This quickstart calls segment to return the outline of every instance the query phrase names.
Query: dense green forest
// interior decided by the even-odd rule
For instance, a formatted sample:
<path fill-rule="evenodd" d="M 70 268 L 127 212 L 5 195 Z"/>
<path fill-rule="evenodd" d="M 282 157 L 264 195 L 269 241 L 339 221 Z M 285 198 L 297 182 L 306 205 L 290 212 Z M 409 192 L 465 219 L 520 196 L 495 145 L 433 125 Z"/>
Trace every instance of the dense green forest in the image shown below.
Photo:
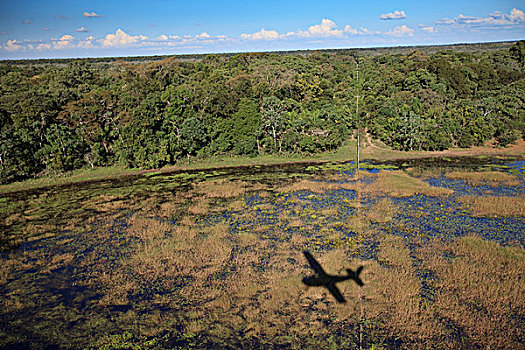
<path fill-rule="evenodd" d="M 505 146 L 525 136 L 525 40 L 503 49 L 489 48 L 475 52 L 444 49 L 430 53 L 413 49 L 404 53 L 386 53 L 364 54 L 350 50 L 313 51 L 301 54 L 253 53 L 218 55 L 179 59 L 175 56 L 149 61 L 104 60 L 38 61 L 31 64 L 0 62 L 0 182 L 10 182 L 41 174 L 58 173 L 83 167 L 99 167 L 117 164 L 133 167 L 156 168 L 194 157 L 204 157 L 221 154 L 252 155 L 275 153 L 297 153 L 308 154 L 336 149 L 360 127 L 397 150 L 433 150 L 480 145 L 494 138 L 499 146 Z M 359 114 L 355 114 L 357 95 L 359 95 Z"/>

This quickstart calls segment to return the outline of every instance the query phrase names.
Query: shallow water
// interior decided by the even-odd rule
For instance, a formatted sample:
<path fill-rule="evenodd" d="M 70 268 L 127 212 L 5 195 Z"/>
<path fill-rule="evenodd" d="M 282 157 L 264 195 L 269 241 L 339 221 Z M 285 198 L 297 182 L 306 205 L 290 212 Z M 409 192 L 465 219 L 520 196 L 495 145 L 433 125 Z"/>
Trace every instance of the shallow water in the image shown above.
<path fill-rule="evenodd" d="M 386 164 L 364 163 L 357 179 L 353 163 L 317 165 L 310 164 L 156 174 L 49 188 L 10 194 L 0 197 L 2 265 L 0 272 L 1 317 L 0 347 L 11 348 L 119 348 L 138 344 L 144 348 L 252 347 L 256 348 L 293 347 L 298 344 L 305 347 L 358 348 L 358 338 L 366 348 L 375 345 L 389 348 L 411 343 L 410 334 L 398 339 L 389 336 L 393 329 L 380 318 L 370 316 L 369 324 L 357 337 L 356 314 L 340 310 L 330 297 L 303 291 L 295 280 L 309 271 L 300 252 L 307 249 L 322 257 L 340 251 L 349 261 L 365 263 L 378 269 L 392 269 L 392 263 L 385 259 L 385 237 L 400 237 L 406 246 L 408 257 L 405 268 L 411 271 L 422 301 L 433 304 L 441 293 L 435 271 L 426 266 L 421 247 L 437 241 L 445 245 L 467 236 L 475 236 L 507 246 L 525 247 L 525 217 L 477 216 L 459 200 L 465 196 L 495 196 L 522 197 L 525 193 L 525 161 L 504 159 L 451 159 L 408 160 Z M 134 217 L 146 217 L 150 222 L 199 231 L 193 242 L 215 245 L 226 251 L 223 260 L 213 260 L 222 253 L 215 253 L 193 266 L 174 276 L 166 275 L 176 261 L 152 241 L 144 241 L 133 224 Z M 418 194 L 406 197 L 361 193 L 360 189 L 374 182 L 376 173 L 395 169 L 410 171 L 432 186 L 452 189 L 452 195 L 434 197 Z M 514 175 L 519 181 L 518 185 L 470 185 L 467 181 L 450 179 L 445 174 L 451 170 L 498 171 Z M 247 190 L 235 197 L 208 196 L 195 190 L 200 182 L 223 181 L 227 183 L 240 180 Z M 283 191 L 282 187 L 302 180 L 356 186 L 322 191 Z M 448 320 L 449 341 L 454 345 L 463 336 L 458 321 Z M 375 209 L 383 200 L 394 208 L 390 217 L 374 219 Z M 171 242 L 172 232 L 158 238 L 178 251 L 188 243 L 182 238 Z M 204 240 L 215 235 L 206 229 L 225 226 L 224 237 L 209 243 Z M 208 207 L 202 214 L 188 215 L 190 207 L 205 200 Z M 510 317 L 522 323 L 523 311 L 518 310 Z M 480 346 L 472 332 L 470 345 Z M 346 340 L 333 338 L 333 334 L 346 335 Z M 218 300 L 231 306 L 216 308 Z M 147 270 L 152 258 L 156 265 Z M 291 280 L 280 286 L 279 279 Z M 353 297 L 356 290 L 345 288 Z M 332 264 L 346 266 L 345 260 Z M 286 321 L 297 326 L 288 329 Z M 248 269 L 249 274 L 236 282 Z M 443 316 L 436 310 L 435 319 Z M 134 257 L 144 259 L 136 263 Z M 130 284 L 121 291 L 122 284 Z"/>

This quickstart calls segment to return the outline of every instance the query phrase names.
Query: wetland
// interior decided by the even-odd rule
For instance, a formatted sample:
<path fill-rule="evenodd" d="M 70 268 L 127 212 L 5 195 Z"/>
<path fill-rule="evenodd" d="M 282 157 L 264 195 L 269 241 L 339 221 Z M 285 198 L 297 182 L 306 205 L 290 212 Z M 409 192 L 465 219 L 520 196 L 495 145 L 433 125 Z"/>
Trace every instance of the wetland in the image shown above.
<path fill-rule="evenodd" d="M 50 186 L 0 195 L 0 349 L 62 349 L 295 348 L 374 349 L 413 348 L 523 348 L 525 323 L 525 161 L 514 157 L 455 157 L 361 163 L 358 172 L 354 162 L 279 165 L 139 174 L 105 180 Z M 337 284 L 348 303 L 339 305 L 324 288 L 306 287 L 300 280 L 311 273 L 302 251 L 311 250 L 328 273 L 336 274 L 344 269 L 362 267 L 363 288 L 349 282 Z"/>

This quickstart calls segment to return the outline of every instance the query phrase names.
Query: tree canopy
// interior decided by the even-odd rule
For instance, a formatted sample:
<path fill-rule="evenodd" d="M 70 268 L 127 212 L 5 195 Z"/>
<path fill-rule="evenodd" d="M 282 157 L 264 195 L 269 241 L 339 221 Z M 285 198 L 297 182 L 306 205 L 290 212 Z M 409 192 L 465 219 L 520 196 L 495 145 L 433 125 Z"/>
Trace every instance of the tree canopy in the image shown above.
<path fill-rule="evenodd" d="M 269 153 L 299 153 L 308 154 L 336 149 L 358 127 L 365 127 L 374 137 L 399 150 L 439 150 L 480 145 L 493 138 L 501 147 L 525 136 L 525 42 L 521 41 L 506 49 L 491 48 L 473 53 L 446 49 L 432 53 L 415 50 L 403 53 L 359 55 L 349 50 L 310 52 L 306 54 L 263 54 L 211 55 L 191 60 L 179 60 L 175 57 L 136 63 L 114 60 L 64 60 L 23 64 L 0 62 L 0 182 L 8 182 L 51 172 L 57 173 L 83 167 L 107 166 L 119 163 L 134 167 L 157 168 L 190 157 L 205 157 L 217 154 L 250 155 Z M 360 115 L 355 114 L 356 98 L 360 94 Z M 359 81 L 355 73 L 357 59 L 360 67 Z"/>

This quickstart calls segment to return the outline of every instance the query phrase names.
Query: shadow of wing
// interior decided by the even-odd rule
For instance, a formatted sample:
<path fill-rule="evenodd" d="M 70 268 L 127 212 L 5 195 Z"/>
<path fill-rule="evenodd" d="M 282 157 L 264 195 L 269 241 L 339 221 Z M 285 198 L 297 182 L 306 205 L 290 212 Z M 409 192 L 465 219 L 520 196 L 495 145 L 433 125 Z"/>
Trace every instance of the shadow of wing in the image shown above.
<path fill-rule="evenodd" d="M 326 274 L 319 263 L 317 261 L 308 251 L 304 251 L 304 254 L 309 263 L 311 268 L 319 275 L 326 275 Z"/>
<path fill-rule="evenodd" d="M 326 286 L 327 288 L 330 292 L 336 299 L 338 302 L 342 303 L 346 303 L 346 301 L 337 287 L 332 283 L 331 283 Z"/>

